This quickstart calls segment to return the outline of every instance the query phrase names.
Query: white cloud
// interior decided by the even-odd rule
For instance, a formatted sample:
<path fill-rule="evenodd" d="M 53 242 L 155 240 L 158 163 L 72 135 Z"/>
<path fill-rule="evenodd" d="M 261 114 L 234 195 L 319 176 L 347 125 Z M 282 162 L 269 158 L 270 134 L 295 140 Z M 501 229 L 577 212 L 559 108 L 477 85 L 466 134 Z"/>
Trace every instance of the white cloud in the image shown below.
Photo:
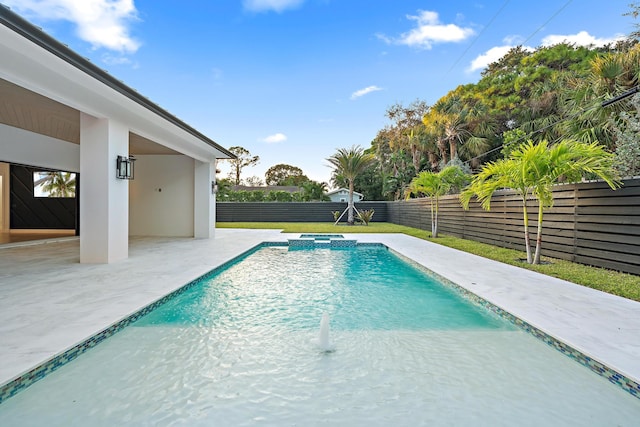
<path fill-rule="evenodd" d="M 373 86 L 369 86 L 365 88 L 356 91 L 352 93 L 351 97 L 351 100 L 354 100 L 365 95 L 373 92 L 382 90 L 383 89 L 379 87 L 374 85 Z"/>
<path fill-rule="evenodd" d="M 438 12 L 419 10 L 417 15 L 407 15 L 407 19 L 412 20 L 417 22 L 417 26 L 411 30 L 402 34 L 397 38 L 390 38 L 381 34 L 376 35 L 385 42 L 417 47 L 427 49 L 431 49 L 433 44 L 440 43 L 460 42 L 468 38 L 474 34 L 473 28 L 466 28 L 453 24 L 444 24 L 440 22 Z"/>
<path fill-rule="evenodd" d="M 270 144 L 275 143 L 279 143 L 283 142 L 287 140 L 287 136 L 285 134 L 281 133 L 277 133 L 272 135 L 271 135 L 264 138 L 260 141 L 265 142 Z"/>
<path fill-rule="evenodd" d="M 131 65 L 133 61 L 129 58 L 125 56 L 116 56 L 108 54 L 104 54 L 101 58 L 103 62 L 109 65 Z"/>
<path fill-rule="evenodd" d="M 549 46 L 564 43 L 574 44 L 578 46 L 590 46 L 601 47 L 608 44 L 613 44 L 626 37 L 620 34 L 610 38 L 596 38 L 585 31 L 581 31 L 576 34 L 570 35 L 549 35 L 542 40 L 542 46 Z"/>
<path fill-rule="evenodd" d="M 571 35 L 549 35 L 542 40 L 542 46 L 550 46 L 561 43 L 565 43 L 574 44 L 578 46 L 594 46 L 599 47 L 616 42 L 625 38 L 622 34 L 609 38 L 597 38 L 584 31 L 578 33 Z M 518 45 L 522 38 L 518 36 L 508 36 L 503 41 L 505 45 L 493 47 L 484 53 L 475 58 L 471 63 L 467 71 L 472 72 L 486 68 L 490 64 L 500 59 L 511 49 Z M 536 49 L 524 45 L 523 49 L 529 51 L 533 51 Z"/>
<path fill-rule="evenodd" d="M 132 0 L 1 0 L 5 4 L 21 14 L 43 20 L 65 20 L 77 24 L 77 35 L 82 39 L 92 44 L 94 48 L 104 48 L 115 51 L 133 53 L 140 47 L 140 42 L 130 36 L 128 27 L 131 21 L 137 20 L 137 11 Z"/>
<path fill-rule="evenodd" d="M 505 44 L 501 46 L 495 46 L 475 58 L 471 63 L 466 72 L 474 72 L 485 68 L 490 64 L 497 61 L 507 54 L 510 50 L 519 45 L 520 37 L 516 36 L 507 36 L 503 41 Z M 523 50 L 531 52 L 535 50 L 534 48 L 527 46 L 522 46 Z"/>
<path fill-rule="evenodd" d="M 261 12 L 274 11 L 280 13 L 287 9 L 292 9 L 297 7 L 301 5 L 305 0 L 243 0 L 243 7 L 247 10 L 254 12 Z"/>
<path fill-rule="evenodd" d="M 504 46 L 497 46 L 490 49 L 477 57 L 472 61 L 468 70 L 470 72 L 472 72 L 486 68 L 490 64 L 497 61 L 505 55 L 508 51 L 515 46 L 506 45 Z"/>

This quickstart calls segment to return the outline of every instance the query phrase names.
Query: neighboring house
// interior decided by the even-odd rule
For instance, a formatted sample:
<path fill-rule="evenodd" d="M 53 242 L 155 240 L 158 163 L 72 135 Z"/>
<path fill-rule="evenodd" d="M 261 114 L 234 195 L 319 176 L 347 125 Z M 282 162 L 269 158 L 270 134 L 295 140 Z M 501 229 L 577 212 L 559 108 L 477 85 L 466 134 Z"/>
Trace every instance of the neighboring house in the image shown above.
<path fill-rule="evenodd" d="M 338 188 L 327 193 L 327 195 L 331 200 L 333 202 L 348 202 L 349 194 L 349 190 L 345 188 Z M 364 198 L 363 194 L 353 191 L 353 199 L 354 203 L 361 202 Z"/>

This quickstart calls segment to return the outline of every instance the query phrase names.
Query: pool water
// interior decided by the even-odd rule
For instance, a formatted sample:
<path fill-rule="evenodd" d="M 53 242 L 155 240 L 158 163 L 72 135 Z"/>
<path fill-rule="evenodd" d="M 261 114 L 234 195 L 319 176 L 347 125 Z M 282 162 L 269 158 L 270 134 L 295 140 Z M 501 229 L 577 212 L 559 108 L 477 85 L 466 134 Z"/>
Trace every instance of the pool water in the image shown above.
<path fill-rule="evenodd" d="M 411 266 L 383 247 L 365 247 L 336 250 L 290 249 L 273 247 L 263 249 L 243 262 L 242 266 L 232 268 L 220 274 L 213 280 L 191 289 L 138 321 L 136 326 L 163 325 L 198 325 L 212 327 L 231 327 L 241 329 L 267 326 L 272 329 L 295 330 L 313 330 L 318 327 L 322 313 L 330 314 L 332 330 L 427 330 L 473 328 L 511 328 L 509 324 L 468 303 L 452 290 L 442 285 L 419 269 Z"/>
<path fill-rule="evenodd" d="M 265 247 L 200 283 L 19 394 L 0 405 L 0 425 L 21 426 L 91 425 L 96 426 L 182 425 L 189 426 L 291 426 L 347 425 L 351 426 L 486 425 L 634 426 L 640 416 L 640 401 L 565 356 L 485 310 L 470 303 L 420 270 L 381 247 L 361 247 L 345 249 L 295 249 Z M 325 353 L 315 346 L 321 315 L 326 312 L 330 317 L 334 352 Z"/>

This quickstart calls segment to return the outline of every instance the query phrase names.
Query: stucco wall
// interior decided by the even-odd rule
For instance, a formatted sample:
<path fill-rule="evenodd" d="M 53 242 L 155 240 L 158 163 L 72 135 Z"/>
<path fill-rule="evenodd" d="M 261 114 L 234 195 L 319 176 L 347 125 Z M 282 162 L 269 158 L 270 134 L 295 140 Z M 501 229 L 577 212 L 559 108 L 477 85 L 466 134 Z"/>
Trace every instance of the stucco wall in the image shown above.
<path fill-rule="evenodd" d="M 6 125 L 0 123 L 0 161 L 71 172 L 79 172 L 80 166 L 80 146 L 75 144 Z"/>
<path fill-rule="evenodd" d="M 129 194 L 130 203 L 129 234 L 133 236 L 158 236 L 189 237 L 193 236 L 194 224 L 194 160 L 186 156 L 178 155 L 141 155 L 136 157 L 135 168 L 135 179 L 130 181 Z"/>

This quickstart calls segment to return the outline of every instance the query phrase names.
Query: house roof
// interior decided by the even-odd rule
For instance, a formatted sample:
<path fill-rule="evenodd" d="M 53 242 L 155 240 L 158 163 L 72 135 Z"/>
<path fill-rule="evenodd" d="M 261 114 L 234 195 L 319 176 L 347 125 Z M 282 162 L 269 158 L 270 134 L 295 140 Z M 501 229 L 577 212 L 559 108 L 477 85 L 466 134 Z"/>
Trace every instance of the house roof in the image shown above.
<path fill-rule="evenodd" d="M 231 187 L 235 191 L 283 191 L 293 193 L 300 192 L 301 188 L 297 186 L 251 186 L 239 185 L 235 185 Z"/>
<path fill-rule="evenodd" d="M 199 140 L 212 147 L 225 156 L 219 158 L 235 158 L 235 155 L 180 119 L 142 95 L 87 59 L 81 56 L 37 27 L 15 13 L 0 3 L 0 23 L 16 33 L 88 75 L 92 78 L 136 103 Z"/>
<path fill-rule="evenodd" d="M 349 190 L 347 188 L 341 187 L 342 188 L 335 189 L 326 193 L 329 196 L 333 194 L 336 194 L 342 191 L 346 191 L 348 193 Z M 355 191 L 352 193 L 361 197 L 363 197 L 363 194 Z"/>

